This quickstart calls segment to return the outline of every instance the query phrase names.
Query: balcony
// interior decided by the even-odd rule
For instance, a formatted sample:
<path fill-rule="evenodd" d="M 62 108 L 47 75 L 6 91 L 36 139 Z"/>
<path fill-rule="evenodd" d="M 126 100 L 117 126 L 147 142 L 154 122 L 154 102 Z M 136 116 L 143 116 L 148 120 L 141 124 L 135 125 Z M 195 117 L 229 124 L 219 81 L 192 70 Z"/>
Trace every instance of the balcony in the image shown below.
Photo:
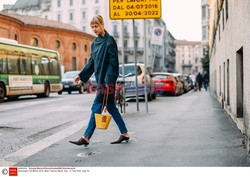
<path fill-rule="evenodd" d="M 134 53 L 134 47 L 124 47 L 124 53 L 127 54 L 133 55 Z M 136 49 L 136 53 L 140 55 L 143 55 L 144 51 L 144 48 L 141 47 Z M 121 54 L 122 49 L 120 46 L 118 50 L 119 54 Z"/>
<path fill-rule="evenodd" d="M 124 32 L 124 38 L 129 38 L 129 33 L 128 32 Z"/>
<path fill-rule="evenodd" d="M 175 48 L 176 48 L 176 44 L 174 42 L 170 42 L 169 40 L 168 44 L 169 42 L 170 47 Z"/>
<path fill-rule="evenodd" d="M 113 32 L 113 37 L 115 38 L 119 38 L 119 33 L 116 31 Z"/>

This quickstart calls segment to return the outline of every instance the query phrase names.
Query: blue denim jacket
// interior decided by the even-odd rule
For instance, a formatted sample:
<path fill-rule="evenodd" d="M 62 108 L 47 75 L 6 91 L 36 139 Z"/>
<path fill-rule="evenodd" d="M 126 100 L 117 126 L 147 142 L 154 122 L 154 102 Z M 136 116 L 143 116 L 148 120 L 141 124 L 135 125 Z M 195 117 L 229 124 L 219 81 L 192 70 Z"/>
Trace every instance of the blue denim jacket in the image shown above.
<path fill-rule="evenodd" d="M 118 52 L 117 45 L 113 37 L 106 32 L 104 36 L 98 35 L 98 37 L 92 42 L 91 47 L 91 54 L 90 58 L 88 62 L 79 74 L 80 77 L 82 81 L 86 83 L 92 74 L 95 73 L 95 75 L 97 86 L 97 91 L 95 101 L 97 102 L 101 102 L 103 101 L 104 89 L 108 83 L 109 89 L 108 102 L 114 102 L 115 88 L 115 84 L 119 74 L 119 67 Z"/>

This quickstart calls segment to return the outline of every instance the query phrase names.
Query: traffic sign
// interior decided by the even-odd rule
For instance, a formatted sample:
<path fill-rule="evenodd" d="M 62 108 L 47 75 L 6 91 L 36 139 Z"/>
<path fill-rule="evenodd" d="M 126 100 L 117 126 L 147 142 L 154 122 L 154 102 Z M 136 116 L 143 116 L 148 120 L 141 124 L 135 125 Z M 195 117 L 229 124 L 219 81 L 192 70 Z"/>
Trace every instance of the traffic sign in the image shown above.
<path fill-rule="evenodd" d="M 109 7 L 110 19 L 114 19 L 112 20 L 119 19 L 154 19 L 161 18 L 161 0 L 109 0 Z"/>
<path fill-rule="evenodd" d="M 164 28 L 160 27 L 154 27 L 153 30 L 153 32 L 151 40 L 151 44 L 160 45 L 162 45 L 163 38 L 164 32 Z"/>

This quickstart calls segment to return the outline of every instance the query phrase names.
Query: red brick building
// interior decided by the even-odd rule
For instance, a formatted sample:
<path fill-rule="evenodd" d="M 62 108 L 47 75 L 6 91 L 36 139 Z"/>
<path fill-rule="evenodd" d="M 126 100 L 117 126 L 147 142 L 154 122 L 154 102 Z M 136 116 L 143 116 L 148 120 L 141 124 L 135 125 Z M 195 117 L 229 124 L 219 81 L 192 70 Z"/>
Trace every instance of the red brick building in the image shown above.
<path fill-rule="evenodd" d="M 85 33 L 80 31 L 73 26 L 58 22 L 31 16 L 27 16 L 8 13 L 0 12 L 0 37 L 12 39 L 17 40 L 21 44 L 30 45 L 48 49 L 57 50 L 60 54 L 62 63 L 65 67 L 65 71 L 74 70 L 81 70 L 88 60 L 91 52 L 90 48 L 92 40 L 94 39 L 94 36 Z"/>

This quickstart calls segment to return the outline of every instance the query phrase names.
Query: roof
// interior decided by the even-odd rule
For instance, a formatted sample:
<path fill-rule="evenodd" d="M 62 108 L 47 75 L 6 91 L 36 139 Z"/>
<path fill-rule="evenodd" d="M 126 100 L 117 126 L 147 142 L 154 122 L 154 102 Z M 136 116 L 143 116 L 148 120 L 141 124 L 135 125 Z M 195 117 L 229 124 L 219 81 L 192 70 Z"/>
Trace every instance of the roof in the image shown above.
<path fill-rule="evenodd" d="M 17 0 L 15 4 L 10 8 L 13 9 L 22 9 L 28 7 L 40 6 L 43 2 L 50 1 L 52 0 Z"/>
<path fill-rule="evenodd" d="M 72 26 L 67 24 L 56 21 L 49 20 L 37 17 L 24 15 L 13 14 L 13 13 L 0 12 L 0 15 L 10 17 L 17 20 L 21 21 L 25 25 L 31 25 L 35 26 L 46 27 L 58 29 L 62 29 L 67 30 L 80 32 L 84 33 L 83 32 Z"/>
<path fill-rule="evenodd" d="M 175 40 L 175 44 L 178 45 L 201 45 L 201 41 L 194 41 L 180 40 Z"/>

